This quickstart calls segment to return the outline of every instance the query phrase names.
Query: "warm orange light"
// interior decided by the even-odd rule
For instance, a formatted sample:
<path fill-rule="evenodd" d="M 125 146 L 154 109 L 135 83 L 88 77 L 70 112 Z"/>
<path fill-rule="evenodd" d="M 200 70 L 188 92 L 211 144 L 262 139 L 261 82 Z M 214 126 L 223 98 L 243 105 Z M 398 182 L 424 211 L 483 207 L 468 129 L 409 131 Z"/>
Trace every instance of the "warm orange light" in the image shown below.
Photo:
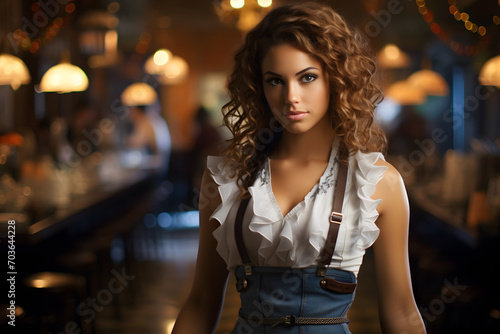
<path fill-rule="evenodd" d="M 440 27 L 437 23 L 433 22 L 435 23 L 432 23 L 430 27 L 431 31 L 435 34 L 437 34 L 441 31 Z"/>
<path fill-rule="evenodd" d="M 31 78 L 28 70 L 24 62 L 19 58 L 9 54 L 0 54 L 0 85 L 11 85 L 14 90 L 17 90 L 21 84 L 26 84 L 30 82 Z"/>
<path fill-rule="evenodd" d="M 408 77 L 407 82 L 411 85 L 417 87 L 422 90 L 428 95 L 439 96 L 444 96 L 448 95 L 449 91 L 448 85 L 443 77 L 439 74 L 431 70 L 421 70 L 414 73 Z"/>
<path fill-rule="evenodd" d="M 156 102 L 158 98 L 155 90 L 149 85 L 142 82 L 129 85 L 122 93 L 121 96 L 121 101 L 123 105 L 128 106 L 139 106 L 150 105 Z"/>
<path fill-rule="evenodd" d="M 245 5 L 245 1 L 243 0 L 230 0 L 230 4 L 232 8 L 236 9 L 240 9 L 241 8 Z"/>
<path fill-rule="evenodd" d="M 496 86 L 500 88 L 500 56 L 496 56 L 496 57 L 489 59 L 483 66 L 480 72 L 479 78 L 479 82 L 483 85 L 488 86 Z"/>
<path fill-rule="evenodd" d="M 403 81 L 399 81 L 391 85 L 387 90 L 385 95 L 393 100 L 400 105 L 418 105 L 423 104 L 426 100 L 426 95 L 424 91 L 419 88 L 412 85 L 405 80 Z"/>
<path fill-rule="evenodd" d="M 159 66 L 165 65 L 169 60 L 171 57 L 171 53 L 169 50 L 165 49 L 161 49 L 156 52 L 155 53 L 153 57 L 154 63 Z"/>
<path fill-rule="evenodd" d="M 403 68 L 409 66 L 409 58 L 407 54 L 402 51 L 394 44 L 388 44 L 377 54 L 378 64 L 383 68 Z"/>
<path fill-rule="evenodd" d="M 63 19 L 60 17 L 56 17 L 58 18 L 54 19 L 53 25 L 56 27 L 58 27 L 58 28 L 62 26 L 63 22 Z"/>
<path fill-rule="evenodd" d="M 107 10 L 111 13 L 117 13 L 120 8 L 120 4 L 118 2 L 114 1 L 115 2 L 111 2 L 107 7 Z"/>
<path fill-rule="evenodd" d="M 53 92 L 64 93 L 87 90 L 88 85 L 88 80 L 87 76 L 83 70 L 77 66 L 64 62 L 50 68 L 43 76 L 40 83 L 40 91 L 45 92 Z"/>
<path fill-rule="evenodd" d="M 76 7 L 74 3 L 70 3 L 66 5 L 65 10 L 68 14 L 69 14 L 73 13 Z"/>
<path fill-rule="evenodd" d="M 264 8 L 270 7 L 272 4 L 272 0 L 258 0 L 258 5 Z"/>

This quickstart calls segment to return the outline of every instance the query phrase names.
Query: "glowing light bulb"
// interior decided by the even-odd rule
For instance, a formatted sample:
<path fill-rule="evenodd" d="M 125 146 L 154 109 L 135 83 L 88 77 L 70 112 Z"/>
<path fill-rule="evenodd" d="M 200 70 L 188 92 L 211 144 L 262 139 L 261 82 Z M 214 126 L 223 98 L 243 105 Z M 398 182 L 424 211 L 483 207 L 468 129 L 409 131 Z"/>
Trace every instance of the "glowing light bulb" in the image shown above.
<path fill-rule="evenodd" d="M 245 1 L 243 0 L 230 0 L 230 4 L 232 8 L 236 9 L 240 9 L 241 8 L 245 5 Z"/>
<path fill-rule="evenodd" d="M 258 5 L 262 7 L 266 8 L 272 5 L 272 0 L 258 0 Z"/>
<path fill-rule="evenodd" d="M 159 66 L 164 65 L 168 62 L 169 59 L 171 54 L 170 51 L 169 51 L 165 49 L 159 49 L 154 55 L 154 63 Z"/>

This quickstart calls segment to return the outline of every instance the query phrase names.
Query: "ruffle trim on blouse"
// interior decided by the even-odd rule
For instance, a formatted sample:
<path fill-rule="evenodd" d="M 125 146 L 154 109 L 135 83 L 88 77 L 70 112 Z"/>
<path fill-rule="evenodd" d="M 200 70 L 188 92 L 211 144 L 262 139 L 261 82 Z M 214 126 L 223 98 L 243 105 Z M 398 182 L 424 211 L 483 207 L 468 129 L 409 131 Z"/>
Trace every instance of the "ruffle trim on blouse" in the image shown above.
<path fill-rule="evenodd" d="M 307 266 L 311 259 L 315 259 L 319 256 L 321 248 L 320 244 L 324 239 L 321 226 L 317 226 L 311 231 L 309 231 L 308 243 L 302 246 L 298 246 L 295 241 L 304 238 L 304 236 L 293 235 L 299 233 L 294 229 L 293 224 L 297 224 L 302 214 L 307 211 L 309 206 L 313 204 L 313 198 L 317 193 L 320 186 L 324 187 L 324 183 L 328 182 L 332 182 L 337 153 L 338 141 L 333 145 L 328 165 L 325 171 L 320 178 L 319 182 L 315 185 L 305 197 L 303 201 L 297 204 L 284 218 L 274 196 L 270 184 L 265 183 L 270 181 L 269 179 L 248 188 L 254 201 L 253 210 L 253 216 L 249 226 L 250 231 L 258 234 L 262 237 L 258 250 L 259 263 L 266 263 L 270 257 L 277 257 L 277 262 L 272 265 L 291 266 Z M 279 236 L 277 240 L 277 245 L 273 245 L 273 227 L 279 230 Z M 272 178 L 270 170 L 270 164 L 268 160 L 265 166 L 265 174 Z M 310 222 L 313 226 L 316 223 Z"/>
<path fill-rule="evenodd" d="M 379 235 L 380 231 L 375 222 L 379 215 L 377 208 L 383 199 L 374 200 L 370 197 L 375 193 L 377 183 L 382 179 L 387 167 L 385 166 L 376 166 L 375 163 L 380 159 L 385 160 L 382 154 L 377 152 L 369 153 L 362 153 L 358 151 L 353 157 L 357 162 L 357 172 L 355 176 L 356 184 L 358 187 L 357 194 L 360 201 L 360 216 L 359 229 L 360 235 L 356 245 L 358 249 L 365 250 L 373 244 Z"/>
<path fill-rule="evenodd" d="M 308 266 L 318 258 L 325 242 L 325 225 L 321 219 L 312 219 L 308 223 L 310 227 L 306 229 L 308 243 L 300 245 L 295 241 L 306 237 L 297 235 L 298 231 L 293 228 L 291 222 L 296 224 L 300 217 L 314 201 L 312 197 L 317 186 L 283 219 L 271 190 L 263 183 L 258 178 L 256 183 L 248 189 L 252 197 L 250 204 L 253 212 L 249 228 L 251 232 L 259 234 L 261 238 L 258 248 L 258 265 L 274 265 L 298 267 Z M 359 238 L 354 242 L 357 248 L 363 250 L 371 246 L 377 238 L 380 231 L 375 222 L 379 215 L 377 208 L 382 199 L 374 200 L 371 197 L 375 191 L 377 183 L 382 179 L 387 167 L 374 165 L 378 159 L 385 159 L 381 153 L 363 153 L 359 152 L 350 157 L 349 179 L 352 187 L 357 187 L 357 199 L 346 197 L 347 201 L 354 200 L 359 206 L 359 213 L 352 212 L 353 217 L 347 217 L 345 223 L 355 222 L 350 219 L 358 220 Z M 231 177 L 224 165 L 224 157 L 208 157 L 208 168 L 214 181 L 217 183 L 222 202 L 210 217 L 216 219 L 221 225 L 213 231 L 213 235 L 217 241 L 217 251 L 226 262 L 232 262 L 238 254 L 230 254 L 233 248 L 234 238 L 229 238 L 227 228 L 232 224 L 225 224 L 231 210 L 239 201 L 238 196 L 240 191 L 237 186 L 235 177 Z M 273 229 L 278 229 L 279 236 L 273 243 Z M 329 175 L 325 172 L 319 183 Z M 344 208 L 350 203 L 344 202 Z"/>
<path fill-rule="evenodd" d="M 238 201 L 238 197 L 240 190 L 237 185 L 236 176 L 231 177 L 230 171 L 229 171 L 227 166 L 224 166 L 225 162 L 225 157 L 221 156 L 208 156 L 207 161 L 207 167 L 209 170 L 212 178 L 218 186 L 218 190 L 221 198 L 221 203 L 211 216 L 210 219 L 215 219 L 219 222 L 220 226 L 214 230 L 213 235 L 217 241 L 217 245 L 216 249 L 223 259 L 228 261 L 230 257 L 230 252 L 231 246 L 228 239 L 224 237 L 224 222 L 226 221 L 230 211 L 236 201 Z"/>

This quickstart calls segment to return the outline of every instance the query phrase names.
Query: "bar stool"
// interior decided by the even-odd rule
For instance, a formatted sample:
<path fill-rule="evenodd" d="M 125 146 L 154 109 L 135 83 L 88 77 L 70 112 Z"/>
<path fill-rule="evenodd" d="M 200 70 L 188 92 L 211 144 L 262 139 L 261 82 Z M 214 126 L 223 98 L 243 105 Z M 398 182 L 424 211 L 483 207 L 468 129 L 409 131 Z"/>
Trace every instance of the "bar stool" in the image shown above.
<path fill-rule="evenodd" d="M 80 328 L 82 333 L 89 333 L 87 324 L 89 320 L 83 317 L 90 311 L 85 308 L 84 298 L 86 289 L 86 281 L 84 277 L 77 275 L 67 273 L 49 272 L 41 272 L 30 275 L 23 280 L 24 286 L 26 293 L 25 297 L 26 313 L 32 320 L 34 325 L 40 333 L 59 332 L 77 332 Z"/>
<path fill-rule="evenodd" d="M 76 248 L 76 249 L 66 252 L 56 257 L 55 262 L 58 270 L 69 273 L 82 276 L 85 278 L 86 286 L 86 295 L 89 297 L 95 297 L 100 286 L 98 265 L 97 264 L 97 257 L 95 253 L 89 250 Z M 91 321 L 90 328 L 91 326 L 91 333 L 96 333 L 95 321 Z"/>
<path fill-rule="evenodd" d="M 97 272 L 97 257 L 95 253 L 89 250 L 83 249 L 75 249 L 64 253 L 56 257 L 55 262 L 58 268 L 65 272 L 71 273 L 85 277 L 87 289 L 87 295 L 91 296 L 95 294 L 98 284 L 96 280 Z"/>

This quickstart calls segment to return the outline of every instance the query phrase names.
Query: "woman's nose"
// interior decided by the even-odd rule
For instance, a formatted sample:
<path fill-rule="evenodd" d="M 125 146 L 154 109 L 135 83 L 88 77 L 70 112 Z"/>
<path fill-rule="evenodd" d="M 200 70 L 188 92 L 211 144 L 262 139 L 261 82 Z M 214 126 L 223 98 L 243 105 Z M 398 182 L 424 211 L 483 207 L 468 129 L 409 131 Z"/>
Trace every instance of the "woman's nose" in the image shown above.
<path fill-rule="evenodd" d="M 292 104 L 290 105 L 298 103 L 300 100 L 300 90 L 298 86 L 297 88 L 297 85 L 293 83 L 289 83 L 291 84 L 287 85 L 286 94 L 286 99 L 287 103 Z"/>

